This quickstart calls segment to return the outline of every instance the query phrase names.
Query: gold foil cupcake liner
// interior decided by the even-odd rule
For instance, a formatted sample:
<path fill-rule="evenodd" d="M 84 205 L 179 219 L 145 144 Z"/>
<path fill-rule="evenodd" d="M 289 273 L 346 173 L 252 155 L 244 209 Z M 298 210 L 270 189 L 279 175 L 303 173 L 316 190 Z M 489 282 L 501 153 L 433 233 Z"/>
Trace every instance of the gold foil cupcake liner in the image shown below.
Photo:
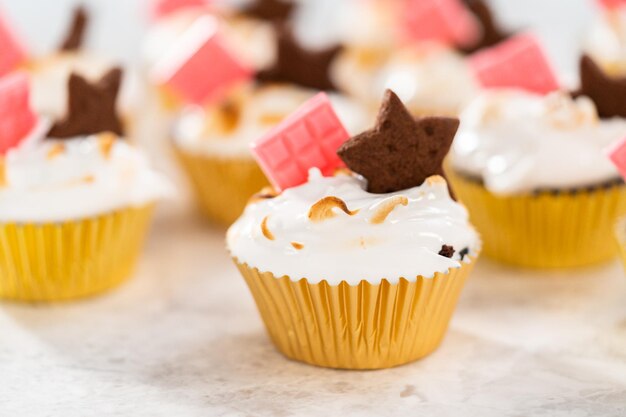
<path fill-rule="evenodd" d="M 8 223 L 0 224 L 0 298 L 24 301 L 52 301 L 65 300 L 97 294 L 118 285 L 130 276 L 141 249 L 150 222 L 153 205 L 140 208 L 129 208 L 96 217 L 56 223 Z"/>
<path fill-rule="evenodd" d="M 615 237 L 617 245 L 619 252 L 620 258 L 625 269 L 626 269 L 626 216 L 619 218 L 616 223 L 615 228 Z"/>
<path fill-rule="evenodd" d="M 261 272 L 235 260 L 236 264 L 248 284 L 273 343 L 288 358 L 323 367 L 351 369 L 370 369 L 387 368 L 411 362 L 423 357 L 434 351 L 442 341 L 461 291 L 474 262 L 465 263 L 459 268 L 450 269 L 447 273 L 436 273 L 431 279 L 420 276 L 410 281 L 403 278 L 394 284 L 383 278 L 378 285 L 363 280 L 357 285 L 350 285 L 344 281 L 337 285 L 330 285 L 325 281 L 313 285 L 303 278 L 295 282 L 286 276 L 278 278 L 269 272 Z"/>
<path fill-rule="evenodd" d="M 460 201 L 467 206 L 472 222 L 482 236 L 484 254 L 496 260 L 525 267 L 549 268 L 585 266 L 610 260 L 616 256 L 617 252 L 612 236 L 616 219 L 626 212 L 626 188 L 623 184 L 573 192 L 543 193 L 511 196 L 498 196 L 490 192 L 482 185 L 449 170 L 449 179 Z"/>
<path fill-rule="evenodd" d="M 244 157 L 234 158 L 223 158 L 190 153 L 175 147 L 178 158 L 191 181 L 194 190 L 200 207 L 206 217 L 224 225 L 230 225 L 241 215 L 250 197 L 268 184 L 266 177 L 253 159 Z"/>

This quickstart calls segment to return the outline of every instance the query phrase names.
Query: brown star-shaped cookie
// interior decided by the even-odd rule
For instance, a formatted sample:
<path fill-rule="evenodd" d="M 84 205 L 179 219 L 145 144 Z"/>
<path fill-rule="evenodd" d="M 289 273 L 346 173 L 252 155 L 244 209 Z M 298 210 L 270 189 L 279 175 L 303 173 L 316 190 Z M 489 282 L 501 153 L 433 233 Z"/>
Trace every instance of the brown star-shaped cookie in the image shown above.
<path fill-rule="evenodd" d="M 293 83 L 302 86 L 322 90 L 337 90 L 330 77 L 329 70 L 332 61 L 343 47 L 337 46 L 317 51 L 306 49 L 302 47 L 288 28 L 283 26 L 277 28 L 277 59 L 271 68 L 258 72 L 257 79 L 261 82 L 280 82 Z"/>
<path fill-rule="evenodd" d="M 587 55 L 582 55 L 580 62 L 580 89 L 572 94 L 575 98 L 582 95 L 588 96 L 595 104 L 599 117 L 603 118 L 620 117 L 626 117 L 626 77 L 612 77 L 607 74 Z"/>
<path fill-rule="evenodd" d="M 254 0 L 253 2 L 245 7 L 241 10 L 242 14 L 258 19 L 263 20 L 277 22 L 283 22 L 289 18 L 295 6 L 291 0 Z"/>
<path fill-rule="evenodd" d="M 478 20 L 482 29 L 482 33 L 478 42 L 468 47 L 460 48 L 461 52 L 468 54 L 475 52 L 475 51 L 495 45 L 511 36 L 511 34 L 501 29 L 496 21 L 488 4 L 483 0 L 465 0 L 466 5 Z"/>
<path fill-rule="evenodd" d="M 88 16 L 85 8 L 81 6 L 75 9 L 70 29 L 60 47 L 60 50 L 65 51 L 71 51 L 79 49 L 81 47 L 88 21 Z"/>
<path fill-rule="evenodd" d="M 421 185 L 430 175 L 443 175 L 442 163 L 451 145 L 459 125 L 459 119 L 444 117 L 426 117 L 414 119 L 394 92 L 387 89 L 374 128 L 351 138 L 340 147 L 337 153 L 350 169 L 366 178 L 368 182 L 368 191 L 374 193 L 388 193 L 406 189 Z"/>
<path fill-rule="evenodd" d="M 109 70 L 98 82 L 93 84 L 78 74 L 71 73 L 68 83 L 68 112 L 64 119 L 57 121 L 47 135 L 53 138 L 69 138 L 81 135 L 95 134 L 108 131 L 123 136 L 123 129 L 121 121 L 116 112 L 116 100 L 121 83 L 122 71 L 119 67 Z"/>

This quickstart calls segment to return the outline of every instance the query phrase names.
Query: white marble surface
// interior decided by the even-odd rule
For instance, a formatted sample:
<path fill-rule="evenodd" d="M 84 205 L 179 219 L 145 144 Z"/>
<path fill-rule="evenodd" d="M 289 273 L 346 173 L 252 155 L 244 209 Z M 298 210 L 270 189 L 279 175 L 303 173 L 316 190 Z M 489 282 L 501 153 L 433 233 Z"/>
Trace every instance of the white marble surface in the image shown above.
<path fill-rule="evenodd" d="M 521 417 L 533 416 L 570 417 L 626 416 L 626 277 L 618 263 L 573 272 L 539 273 L 505 268 L 481 258 L 464 292 L 444 343 L 438 351 L 420 362 L 390 370 L 363 372 L 331 371 L 288 361 L 277 353 L 266 336 L 248 290 L 225 254 L 222 230 L 207 225 L 196 216 L 181 191 L 181 200 L 165 204 L 159 213 L 134 280 L 108 295 L 84 301 L 50 306 L 0 303 L 0 416 L 270 416 L 359 415 Z M 563 50 L 566 34 L 579 33 L 586 9 L 581 0 L 531 0 L 525 1 L 497 0 L 513 23 L 535 18 L 540 31 L 551 38 L 550 47 L 564 66 L 572 62 L 573 49 Z M 42 17 L 63 15 L 57 8 L 74 1 L 0 0 L 21 22 L 32 22 L 24 30 L 30 38 L 46 40 L 50 35 L 36 28 L 59 21 Z M 137 2 L 114 0 L 105 3 L 126 12 L 121 17 L 113 51 L 132 56 L 137 44 L 118 41 L 137 32 L 131 23 Z M 160 164 L 181 180 L 162 150 L 162 126 L 151 123 L 142 140 Z M 147 120 L 165 122 L 147 111 Z M 103 15 L 109 20 L 117 18 L 111 10 Z M 97 7 L 108 10 L 101 1 Z"/>
<path fill-rule="evenodd" d="M 108 295 L 81 302 L 50 306 L 38 306 L 3 303 L 0 307 L 0 416 L 196 416 L 219 415 L 274 416 L 362 415 L 503 416 L 622 416 L 626 414 L 626 279 L 618 263 L 576 272 L 539 274 L 502 267 L 481 259 L 463 294 L 446 339 L 439 350 L 420 362 L 390 370 L 362 372 L 324 370 L 287 360 L 276 351 L 267 338 L 248 291 L 225 253 L 221 230 L 208 226 L 183 207 L 170 207 L 160 212 L 135 279 Z"/>

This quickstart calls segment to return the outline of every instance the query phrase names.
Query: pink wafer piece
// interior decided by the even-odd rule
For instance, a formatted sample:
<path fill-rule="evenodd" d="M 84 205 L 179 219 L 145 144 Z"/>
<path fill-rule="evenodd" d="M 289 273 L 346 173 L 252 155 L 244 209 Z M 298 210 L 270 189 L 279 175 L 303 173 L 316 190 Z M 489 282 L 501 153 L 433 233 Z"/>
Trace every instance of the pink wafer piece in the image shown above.
<path fill-rule="evenodd" d="M 626 137 L 611 145 L 606 152 L 608 156 L 615 166 L 616 166 L 622 177 L 626 179 Z"/>
<path fill-rule="evenodd" d="M 227 50 L 219 36 L 217 19 L 207 15 L 197 19 L 181 37 L 170 53 L 163 57 L 162 61 L 155 67 L 153 75 L 157 83 L 165 86 L 177 96 L 185 101 L 202 105 L 217 101 L 229 92 L 234 86 L 251 78 L 252 70 L 242 64 Z"/>
<path fill-rule="evenodd" d="M 254 155 L 265 174 L 276 189 L 281 190 L 299 185 L 307 181 L 309 168 L 318 167 L 324 175 L 332 175 L 335 169 L 345 166 L 336 153 L 338 147 L 350 137 L 348 133 L 333 110 L 330 100 L 325 93 L 319 93 L 304 104 L 296 111 L 259 140 L 252 144 L 252 151 Z"/>
<path fill-rule="evenodd" d="M 27 56 L 25 49 L 20 42 L 9 26 L 6 20 L 0 12 L 0 77 L 15 69 L 19 65 L 26 60 Z"/>
<path fill-rule="evenodd" d="M 10 149 L 20 143 L 36 125 L 37 119 L 30 107 L 29 98 L 29 86 L 27 74 L 21 73 L 15 73 L 10 75 L 0 78 L 0 154 L 4 154 Z"/>
<path fill-rule="evenodd" d="M 623 7 L 626 7 L 626 0 L 597 0 L 598 3 L 603 7 L 607 9 L 615 9 Z"/>
<path fill-rule="evenodd" d="M 461 0 L 404 0 L 403 14 L 405 35 L 411 40 L 434 40 L 448 44 L 461 45 L 468 45 L 476 41 L 480 33 L 480 28 L 475 18 Z"/>
<path fill-rule="evenodd" d="M 478 52 L 468 58 L 469 65 L 480 84 L 486 88 L 501 88 L 505 87 L 518 88 L 542 94 L 558 89 L 559 85 L 554 72 L 538 41 L 532 35 L 524 34 L 509 39 L 493 47 Z"/>
<path fill-rule="evenodd" d="M 200 8 L 204 8 L 209 4 L 211 0 L 156 0 L 152 5 L 151 15 L 155 19 L 159 19 L 177 11 L 185 9 Z"/>

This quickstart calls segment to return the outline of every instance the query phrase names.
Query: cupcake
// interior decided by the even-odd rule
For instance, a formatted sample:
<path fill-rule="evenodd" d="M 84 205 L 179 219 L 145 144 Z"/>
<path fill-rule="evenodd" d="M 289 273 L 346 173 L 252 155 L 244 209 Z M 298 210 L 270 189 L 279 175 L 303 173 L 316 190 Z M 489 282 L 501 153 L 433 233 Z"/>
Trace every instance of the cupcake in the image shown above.
<path fill-rule="evenodd" d="M 587 56 L 581 60 L 581 88 L 577 93 L 558 92 L 542 95 L 516 90 L 496 89 L 485 92 L 467 107 L 461 117 L 461 127 L 451 151 L 449 175 L 456 193 L 467 206 L 472 219 L 483 237 L 485 253 L 494 259 L 516 265 L 542 268 L 583 266 L 612 259 L 616 253 L 611 237 L 615 219 L 626 211 L 626 188 L 615 167 L 606 159 L 604 148 L 626 134 L 626 122 L 623 103 L 626 98 L 624 82 L 607 77 Z"/>
<path fill-rule="evenodd" d="M 431 117 L 414 120 L 394 93 L 387 91 L 374 128 L 350 138 L 333 114 L 329 102 L 318 95 L 254 145 L 255 155 L 274 185 L 252 198 L 243 214 L 227 231 L 227 247 L 250 289 L 274 344 L 288 358 L 324 367 L 355 369 L 387 368 L 416 360 L 432 352 L 441 342 L 460 292 L 480 250 L 480 241 L 469 221 L 465 208 L 451 198 L 442 172 L 441 163 L 451 143 L 459 120 L 442 117 Z M 303 133 L 294 140 L 290 133 L 297 130 Z M 349 169 L 342 168 L 342 159 Z M 300 130 L 308 125 L 307 133 Z"/>
<path fill-rule="evenodd" d="M 334 63 L 332 70 L 333 77 L 340 89 L 371 105 L 377 103 L 385 90 L 389 88 L 397 92 L 411 112 L 415 115 L 443 114 L 456 115 L 477 94 L 478 86 L 465 59 L 466 54 L 494 45 L 507 38 L 508 34 L 499 28 L 488 6 L 482 1 L 467 1 L 464 6 L 455 0 L 432 2 L 418 0 L 401 2 L 366 2 L 379 18 L 369 31 L 385 33 L 377 37 L 378 42 L 370 42 L 371 36 L 363 36 L 367 43 L 353 37 Z M 446 16 L 440 25 L 429 25 L 425 23 L 439 20 L 442 16 Z M 466 27 L 458 33 L 449 26 L 455 24 L 459 28 Z M 446 8 L 444 13 L 438 8 Z"/>
<path fill-rule="evenodd" d="M 288 17 L 288 9 L 275 10 L 267 9 L 264 1 L 251 2 L 246 8 L 234 8 L 222 3 L 217 2 L 210 4 L 204 1 L 182 2 L 176 7 L 170 7 L 153 14 L 153 21 L 148 30 L 142 46 L 142 59 L 150 90 L 155 92 L 163 111 L 167 114 L 176 113 L 190 101 L 189 96 L 167 87 L 161 78 L 159 67 L 169 64 L 189 42 L 189 38 L 194 36 L 194 29 L 210 18 L 214 19 L 215 25 L 219 27 L 219 36 L 226 49 L 231 52 L 241 64 L 252 72 L 260 70 L 269 66 L 275 55 L 276 34 L 275 33 L 274 20 Z M 167 1 L 156 2 L 157 7 L 163 3 L 173 3 Z"/>
<path fill-rule="evenodd" d="M 206 16 L 197 20 L 189 30 L 195 36 L 184 36 L 175 50 L 185 51 L 185 57 L 173 55 L 163 61 L 155 73 L 163 81 L 163 86 L 183 97 L 187 103 L 175 116 L 172 131 L 172 143 L 186 173 L 190 179 L 201 207 L 209 219 L 225 225 L 231 224 L 242 212 L 250 196 L 268 183 L 250 154 L 249 145 L 254 139 L 262 135 L 320 90 L 336 90 L 329 77 L 328 68 L 339 47 L 311 50 L 300 43 L 288 26 L 277 26 L 275 42 L 276 53 L 270 65 L 262 69 L 248 66 L 243 56 L 230 46 L 227 30 L 216 18 Z M 359 129 L 368 123 L 367 111 L 341 94 L 333 92 L 331 97 L 338 105 L 341 116 L 349 127 Z"/>
<path fill-rule="evenodd" d="M 60 43 L 57 51 L 38 57 L 30 57 L 25 68 L 30 77 L 31 89 L 31 100 L 34 111 L 49 118 L 58 119 L 64 116 L 67 110 L 67 84 L 72 73 L 78 74 L 92 82 L 96 82 L 104 76 L 112 67 L 117 66 L 116 61 L 84 47 L 84 41 L 87 35 L 89 27 L 89 16 L 86 9 L 79 7 L 74 12 L 70 26 L 64 38 Z M 127 136 L 131 138 L 134 125 L 134 114 L 137 98 L 138 88 L 136 76 L 127 70 L 120 87 L 119 98 L 116 103 L 117 110 L 121 115 L 127 132 Z"/>
<path fill-rule="evenodd" d="M 142 245 L 155 202 L 168 192 L 168 183 L 150 168 L 142 154 L 124 141 L 121 121 L 115 112 L 115 99 L 121 78 L 120 70 L 112 70 L 96 83 L 91 83 L 77 74 L 70 75 L 68 113 L 58 120 L 48 120 L 29 109 L 27 76 L 19 73 L 0 79 L 1 96 L 9 98 L 0 112 L 0 129 L 2 133 L 0 189 L 0 298 L 25 301 L 54 301 L 82 297 L 102 292 L 119 284 L 130 276 Z"/>
<path fill-rule="evenodd" d="M 189 177 L 201 209 L 208 219 L 227 226 L 239 217 L 251 196 L 260 189 L 269 184 L 250 153 L 250 145 L 253 140 L 261 136 L 314 95 L 314 90 L 286 84 L 268 84 L 251 87 L 231 96 L 227 101 L 211 106 L 186 108 L 175 120 L 172 130 L 172 142 L 178 158 Z M 367 113 L 359 105 L 340 95 L 334 93 L 331 98 L 335 104 L 341 118 L 351 131 L 356 131 L 368 123 Z"/>

